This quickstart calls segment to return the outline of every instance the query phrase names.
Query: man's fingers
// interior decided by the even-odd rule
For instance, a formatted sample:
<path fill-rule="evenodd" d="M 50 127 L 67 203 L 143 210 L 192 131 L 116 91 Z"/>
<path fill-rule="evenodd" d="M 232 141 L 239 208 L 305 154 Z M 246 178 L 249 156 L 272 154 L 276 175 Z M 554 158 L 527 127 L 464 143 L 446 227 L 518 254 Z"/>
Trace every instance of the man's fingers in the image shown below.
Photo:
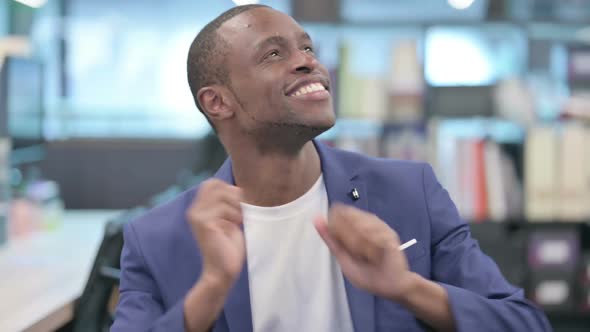
<path fill-rule="evenodd" d="M 192 219 L 205 219 L 209 220 L 219 218 L 225 218 L 231 221 L 241 223 L 241 203 L 243 199 L 242 189 L 236 186 L 230 185 L 218 179 L 212 179 L 206 181 L 201 185 L 197 194 L 190 206 L 186 216 Z M 200 216 L 204 218 L 197 218 Z"/>
<path fill-rule="evenodd" d="M 240 207 L 240 203 L 244 200 L 243 199 L 242 189 L 234 186 L 227 185 L 227 186 L 223 188 L 217 194 L 216 199 L 222 202 L 238 207 Z"/>
<path fill-rule="evenodd" d="M 334 205 L 330 210 L 328 227 L 336 242 L 341 243 L 342 247 L 354 257 L 365 261 L 374 262 L 378 262 L 383 258 L 385 246 L 383 242 L 384 236 L 383 232 L 388 232 L 384 224 L 373 215 L 352 207 L 341 205 Z"/>
<path fill-rule="evenodd" d="M 225 204 L 224 205 L 220 207 L 220 211 L 218 213 L 218 217 L 231 222 L 235 224 L 241 224 L 243 220 L 243 217 L 241 207 L 238 205 L 237 207 L 233 205 Z"/>
<path fill-rule="evenodd" d="M 236 204 L 243 201 L 243 194 L 242 189 L 236 186 L 227 183 L 217 179 L 211 179 L 206 181 L 200 186 L 195 203 L 200 200 L 210 201 L 208 202 L 215 201 L 213 202 L 222 201 L 227 202 L 232 204 Z"/>
<path fill-rule="evenodd" d="M 327 220 L 323 217 L 317 217 L 314 221 L 314 225 L 320 236 L 324 241 L 332 254 L 335 257 L 343 271 L 350 270 L 355 264 L 355 258 L 348 252 L 345 249 L 332 235 L 328 226 Z"/>
<path fill-rule="evenodd" d="M 358 220 L 362 220 L 372 216 L 372 214 L 354 207 L 340 203 L 334 203 L 330 209 L 330 214 L 337 218 L 342 220 L 346 223 L 353 223 Z"/>
<path fill-rule="evenodd" d="M 353 218 L 350 214 L 348 207 L 341 205 L 334 205 L 330 210 L 328 216 L 328 223 L 327 225 L 329 232 L 332 236 L 333 240 L 341 244 L 342 247 L 354 256 L 363 256 L 363 251 L 366 246 L 364 239 L 358 228 L 358 226 Z"/>
<path fill-rule="evenodd" d="M 333 241 L 329 232 L 326 220 L 324 217 L 319 216 L 314 219 L 313 223 L 317 231 L 320 236 L 328 246 L 331 250 L 332 245 L 332 241 Z"/>
<path fill-rule="evenodd" d="M 323 217 L 320 216 L 315 218 L 313 222 L 316 229 L 318 233 L 328 247 L 332 254 L 337 257 L 343 254 L 343 250 L 341 246 L 333 237 L 328 227 L 327 220 Z"/>

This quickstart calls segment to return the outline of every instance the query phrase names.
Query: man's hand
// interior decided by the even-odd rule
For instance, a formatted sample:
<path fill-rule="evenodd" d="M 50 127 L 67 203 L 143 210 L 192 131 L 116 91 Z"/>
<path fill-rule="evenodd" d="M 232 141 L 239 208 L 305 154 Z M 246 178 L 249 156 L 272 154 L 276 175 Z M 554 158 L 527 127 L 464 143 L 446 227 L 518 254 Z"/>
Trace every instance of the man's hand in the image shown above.
<path fill-rule="evenodd" d="M 245 259 L 245 241 L 241 226 L 243 220 L 241 207 L 242 195 L 241 189 L 216 179 L 206 180 L 201 186 L 196 197 L 186 213 L 187 218 L 199 246 L 203 262 L 203 268 L 200 278 L 186 296 L 184 302 L 184 308 L 185 330 L 191 332 L 209 331 L 222 309 L 227 295 L 241 272 Z"/>
<path fill-rule="evenodd" d="M 327 223 L 324 217 L 318 217 L 314 222 L 316 229 L 339 263 L 344 274 L 355 286 L 366 290 L 375 295 L 400 302 L 411 288 L 414 274 L 408 268 L 408 264 L 404 253 L 399 249 L 400 241 L 396 232 L 376 216 L 353 207 L 340 204 L 335 204 L 329 211 Z"/>
<path fill-rule="evenodd" d="M 353 207 L 336 204 L 329 210 L 328 222 L 321 216 L 314 221 L 317 230 L 339 263 L 344 274 L 354 285 L 380 297 L 400 303 L 422 321 L 440 331 L 455 331 L 455 324 L 447 294 L 443 287 L 410 271 L 405 254 L 399 249 L 400 241 L 397 233 L 376 216 Z"/>
<path fill-rule="evenodd" d="M 237 279 L 242 269 L 245 259 L 245 241 L 241 226 L 243 220 L 241 207 L 242 195 L 241 189 L 216 179 L 206 180 L 201 186 L 198 193 L 187 213 L 187 218 L 197 241 L 203 258 L 203 268 L 201 279 L 217 286 L 229 289 Z"/>

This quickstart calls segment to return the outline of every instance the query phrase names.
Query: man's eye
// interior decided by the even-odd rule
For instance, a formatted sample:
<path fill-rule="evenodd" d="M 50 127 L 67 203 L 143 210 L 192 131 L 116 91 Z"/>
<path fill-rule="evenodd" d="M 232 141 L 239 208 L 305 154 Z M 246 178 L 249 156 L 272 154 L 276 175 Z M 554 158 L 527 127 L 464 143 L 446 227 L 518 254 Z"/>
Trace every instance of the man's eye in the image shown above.
<path fill-rule="evenodd" d="M 314 52 L 313 48 L 309 46 L 308 46 L 304 48 L 305 52 L 312 53 Z"/>
<path fill-rule="evenodd" d="M 279 56 L 279 52 L 275 50 L 275 51 L 270 52 L 267 57 L 274 57 Z"/>

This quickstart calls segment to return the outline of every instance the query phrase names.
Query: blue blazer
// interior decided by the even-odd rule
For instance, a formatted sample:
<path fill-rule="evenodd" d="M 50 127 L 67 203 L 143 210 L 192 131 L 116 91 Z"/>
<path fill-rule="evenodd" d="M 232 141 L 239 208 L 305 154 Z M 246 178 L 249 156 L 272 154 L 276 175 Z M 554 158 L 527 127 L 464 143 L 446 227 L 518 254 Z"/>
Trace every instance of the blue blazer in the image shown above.
<path fill-rule="evenodd" d="M 544 314 L 524 298 L 522 290 L 511 285 L 505 280 L 494 262 L 480 250 L 476 241 L 470 237 L 469 226 L 462 221 L 446 190 L 438 182 L 430 166 L 420 163 L 369 158 L 365 156 L 339 150 L 314 142 L 320 156 L 329 202 L 342 202 L 370 212 L 378 216 L 398 233 L 402 243 L 415 238 L 419 242 L 405 251 L 411 270 L 440 284 L 447 291 L 458 331 L 551 331 Z M 144 331 L 184 331 L 183 298 L 198 279 L 201 272 L 201 256 L 184 214 L 199 188 L 193 188 L 168 203 L 157 207 L 125 227 L 125 242 L 121 259 L 120 297 L 112 332 Z M 373 295 L 354 286 L 344 277 L 347 297 L 355 332 L 398 331 L 423 331 L 425 326 L 401 305 Z M 247 263 L 229 294 L 224 307 L 213 328 L 214 332 L 252 332 L 252 324 Z M 214 176 L 229 183 L 234 183 L 231 161 L 227 160 Z M 349 194 L 354 187 L 358 190 L 361 199 L 353 200 Z"/>

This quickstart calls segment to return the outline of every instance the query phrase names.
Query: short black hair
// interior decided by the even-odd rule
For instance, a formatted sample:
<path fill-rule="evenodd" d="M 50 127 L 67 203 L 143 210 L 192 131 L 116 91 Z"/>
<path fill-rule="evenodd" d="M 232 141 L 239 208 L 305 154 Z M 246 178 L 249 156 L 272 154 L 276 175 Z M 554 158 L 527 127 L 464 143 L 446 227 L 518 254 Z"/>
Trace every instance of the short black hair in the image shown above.
<path fill-rule="evenodd" d="M 205 116 L 214 129 L 213 123 L 208 118 L 198 100 L 197 95 L 198 91 L 203 87 L 214 84 L 229 84 L 229 73 L 225 62 L 225 54 L 224 50 L 227 45 L 226 41 L 217 34 L 217 31 L 222 24 L 234 17 L 249 10 L 263 7 L 270 8 L 269 6 L 257 4 L 237 6 L 224 12 L 206 25 L 197 35 L 193 41 L 188 52 L 187 69 L 188 82 L 197 107 Z"/>

